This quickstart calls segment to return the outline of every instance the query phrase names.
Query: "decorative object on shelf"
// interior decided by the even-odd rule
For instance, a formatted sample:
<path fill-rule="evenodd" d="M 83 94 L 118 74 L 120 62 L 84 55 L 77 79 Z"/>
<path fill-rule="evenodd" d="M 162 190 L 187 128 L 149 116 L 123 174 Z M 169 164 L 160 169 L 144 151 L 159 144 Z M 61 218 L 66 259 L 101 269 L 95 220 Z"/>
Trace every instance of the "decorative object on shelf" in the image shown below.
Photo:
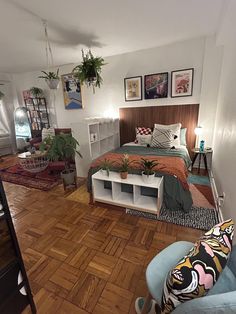
<path fill-rule="evenodd" d="M 103 81 L 101 75 L 102 67 L 107 63 L 105 63 L 103 58 L 101 57 L 94 57 L 91 51 L 90 49 L 87 53 L 84 53 L 83 49 L 82 48 L 82 63 L 77 66 L 73 69 L 73 71 L 75 78 L 79 80 L 82 85 L 85 83 L 88 87 L 92 86 L 93 88 L 93 93 L 95 93 L 95 87 L 100 87 Z"/>
<path fill-rule="evenodd" d="M 150 160 L 142 158 L 141 161 L 141 165 L 144 170 L 142 172 L 142 177 L 144 182 L 147 183 L 152 183 L 155 177 L 155 172 L 152 170 L 158 163 L 153 160 Z"/>
<path fill-rule="evenodd" d="M 202 140 L 201 139 L 199 148 L 200 152 L 203 152 L 204 150 L 205 142 L 206 141 Z"/>
<path fill-rule="evenodd" d="M 57 72 L 49 71 L 49 69 L 54 67 L 53 55 L 51 45 L 48 34 L 47 25 L 47 21 L 43 19 L 42 21 L 44 30 L 45 39 L 46 49 L 45 47 L 46 52 L 47 70 L 48 71 L 41 71 L 44 75 L 39 76 L 39 78 L 44 78 L 49 88 L 54 90 L 58 88 L 60 80 L 59 77 L 59 69 L 57 69 Z"/>
<path fill-rule="evenodd" d="M 111 170 L 114 163 L 108 159 L 106 158 L 103 160 L 102 161 L 100 165 L 100 170 L 102 173 L 104 175 L 109 177 L 110 170 Z"/>
<path fill-rule="evenodd" d="M 27 98 L 33 97 L 37 98 L 42 97 L 44 97 L 44 94 L 42 89 L 38 87 L 31 87 L 29 91 L 30 91 L 30 94 L 31 96 Z"/>
<path fill-rule="evenodd" d="M 75 77 L 74 73 L 71 73 L 67 74 L 61 75 L 63 90 L 64 99 L 65 109 L 69 110 L 70 109 L 82 109 L 83 107 L 82 98 L 81 85 L 79 80 Z"/>
<path fill-rule="evenodd" d="M 65 169 L 61 172 L 61 176 L 63 180 L 64 189 L 70 186 L 74 186 L 77 187 L 77 181 L 76 170 L 70 168 L 71 161 L 75 159 L 76 154 L 82 158 L 81 154 L 77 148 L 79 145 L 78 141 L 70 134 L 65 134 L 61 133 L 53 137 L 49 136 L 45 138 L 40 147 L 40 151 L 44 151 L 47 150 L 47 156 L 49 160 L 57 161 L 60 160 L 65 162 Z"/>
<path fill-rule="evenodd" d="M 192 68 L 188 68 L 190 69 L 185 69 L 171 72 L 171 98 L 178 97 L 192 96 L 193 86 L 193 81 L 194 69 Z"/>
<path fill-rule="evenodd" d="M 146 75 L 144 77 L 144 83 L 145 99 L 151 99 L 162 98 L 166 98 L 168 95 L 168 72 L 163 72 L 165 73 L 161 73 Z"/>
<path fill-rule="evenodd" d="M 132 161 L 130 161 L 129 156 L 128 154 L 124 154 L 121 159 L 120 168 L 120 175 L 121 179 L 127 179 L 128 173 L 129 167 L 130 169 L 131 164 L 135 162 L 134 160 Z"/>
<path fill-rule="evenodd" d="M 199 148 L 199 138 L 202 133 L 203 129 L 201 126 L 197 126 L 194 131 L 196 135 L 196 139 L 195 148 Z"/>
<path fill-rule="evenodd" d="M 142 76 L 136 76 L 138 77 L 133 77 L 125 78 L 124 81 L 125 97 L 125 101 L 135 101 L 142 100 Z"/>
<path fill-rule="evenodd" d="M 4 96 L 5 94 L 1 91 L 0 92 L 0 101 Z"/>

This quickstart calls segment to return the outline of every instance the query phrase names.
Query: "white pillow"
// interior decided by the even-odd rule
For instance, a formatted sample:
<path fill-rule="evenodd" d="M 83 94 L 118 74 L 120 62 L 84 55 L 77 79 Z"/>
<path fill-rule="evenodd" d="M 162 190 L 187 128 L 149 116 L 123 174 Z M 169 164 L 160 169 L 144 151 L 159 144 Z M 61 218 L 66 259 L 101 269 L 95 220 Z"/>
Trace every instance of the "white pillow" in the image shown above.
<path fill-rule="evenodd" d="M 51 136 L 53 136 L 51 137 L 55 136 L 55 132 L 54 128 L 51 127 L 51 128 L 46 129 L 48 128 L 43 128 L 42 131 L 42 140 L 43 142 L 45 138 L 50 135 Z"/>
<path fill-rule="evenodd" d="M 172 143 L 174 145 L 172 146 L 179 147 L 180 145 L 180 130 L 182 125 L 180 124 L 182 123 L 178 123 L 176 124 L 166 125 L 158 124 L 154 124 L 154 128 L 161 129 L 166 129 L 171 130 L 173 135 L 176 136 L 178 137 L 174 139 Z"/>
<path fill-rule="evenodd" d="M 147 135 L 143 135 L 137 134 L 136 138 L 137 142 L 137 145 L 145 146 L 150 145 L 152 140 L 152 136 L 151 134 Z"/>
<path fill-rule="evenodd" d="M 165 149 L 171 148 L 173 145 L 173 137 L 172 130 L 168 129 L 159 129 L 155 128 L 153 132 L 152 142 L 151 143 L 151 147 L 155 147 Z"/>

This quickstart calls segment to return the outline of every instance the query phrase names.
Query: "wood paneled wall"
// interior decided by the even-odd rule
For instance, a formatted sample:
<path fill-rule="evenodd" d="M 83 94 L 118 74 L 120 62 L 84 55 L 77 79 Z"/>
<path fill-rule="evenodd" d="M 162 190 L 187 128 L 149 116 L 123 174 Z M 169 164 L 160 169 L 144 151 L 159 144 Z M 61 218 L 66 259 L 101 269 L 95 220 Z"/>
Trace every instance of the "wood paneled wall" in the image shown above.
<path fill-rule="evenodd" d="M 195 135 L 194 130 L 198 123 L 199 104 L 192 104 L 190 105 L 177 105 L 163 106 L 141 107 L 121 108 L 119 109 L 120 121 L 120 134 L 121 146 L 125 143 L 134 141 L 135 137 L 135 127 L 140 126 L 153 128 L 155 123 L 164 124 L 182 123 L 182 128 L 187 127 L 187 145 L 190 152 L 195 145 L 196 136 Z"/>

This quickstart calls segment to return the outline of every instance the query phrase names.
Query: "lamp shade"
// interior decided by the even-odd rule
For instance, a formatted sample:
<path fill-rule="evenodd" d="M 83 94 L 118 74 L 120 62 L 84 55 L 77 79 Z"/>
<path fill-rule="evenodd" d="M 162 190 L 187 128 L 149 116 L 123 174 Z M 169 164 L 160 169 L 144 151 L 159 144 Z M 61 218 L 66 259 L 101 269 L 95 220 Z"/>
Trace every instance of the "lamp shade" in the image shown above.
<path fill-rule="evenodd" d="M 204 129 L 200 126 L 197 126 L 194 131 L 196 135 L 201 135 L 203 130 Z"/>

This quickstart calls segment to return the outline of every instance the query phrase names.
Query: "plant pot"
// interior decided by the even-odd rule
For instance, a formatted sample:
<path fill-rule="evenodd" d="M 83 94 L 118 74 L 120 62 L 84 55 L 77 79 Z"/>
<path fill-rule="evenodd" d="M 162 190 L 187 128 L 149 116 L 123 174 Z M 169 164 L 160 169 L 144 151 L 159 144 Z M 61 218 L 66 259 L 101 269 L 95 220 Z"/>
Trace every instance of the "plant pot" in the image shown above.
<path fill-rule="evenodd" d="M 128 173 L 129 172 L 120 172 L 120 175 L 121 179 L 127 179 Z"/>
<path fill-rule="evenodd" d="M 152 183 L 153 182 L 155 177 L 155 173 L 154 173 L 150 175 L 146 175 L 143 171 L 142 174 L 142 178 L 145 183 Z"/>
<path fill-rule="evenodd" d="M 61 177 L 63 180 L 64 186 L 67 186 L 75 184 L 75 178 L 76 174 L 74 169 L 70 169 L 68 170 L 63 170 L 61 173 Z"/>
<path fill-rule="evenodd" d="M 101 172 L 103 176 L 108 176 L 109 178 L 109 171 L 107 172 L 108 171 L 104 169 L 100 169 L 100 173 Z"/>
<path fill-rule="evenodd" d="M 46 82 L 49 88 L 55 90 L 53 89 L 58 89 L 60 80 L 58 79 L 45 79 Z"/>

